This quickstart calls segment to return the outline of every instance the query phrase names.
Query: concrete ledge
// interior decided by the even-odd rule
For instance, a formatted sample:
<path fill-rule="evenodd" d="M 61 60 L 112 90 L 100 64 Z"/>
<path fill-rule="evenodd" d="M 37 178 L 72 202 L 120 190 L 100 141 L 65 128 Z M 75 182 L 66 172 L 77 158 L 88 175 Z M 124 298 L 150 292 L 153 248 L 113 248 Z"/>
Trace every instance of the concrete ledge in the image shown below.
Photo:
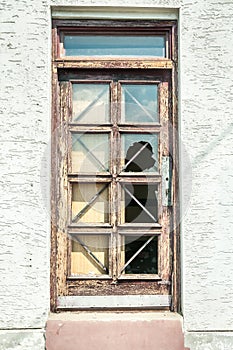
<path fill-rule="evenodd" d="M 187 332 L 185 335 L 185 343 L 187 347 L 188 345 L 188 349 L 193 350 L 232 350 L 233 348 L 233 332 L 217 332 L 214 331 L 210 332 Z"/>
<path fill-rule="evenodd" d="M 74 6 L 52 6 L 52 17 L 55 19 L 82 19 L 80 18 L 89 19 L 91 18 L 96 19 L 128 19 L 126 20 L 135 19 L 156 19 L 171 20 L 178 19 L 178 10 L 181 4 L 177 4 L 171 8 L 169 5 L 161 7 L 147 4 L 147 7 L 137 6 L 134 7 L 130 6 L 122 6 L 118 7 L 113 4 L 112 6 Z"/>
<path fill-rule="evenodd" d="M 46 350 L 87 350 L 91 349 L 100 350 L 104 349 L 119 350 L 157 350 L 184 350 L 184 340 L 182 326 L 182 318 L 178 314 L 166 312 L 94 312 L 82 312 L 78 313 L 67 313 L 51 315 L 47 323 L 46 334 Z"/>
<path fill-rule="evenodd" d="M 33 330 L 27 329 L 29 330 L 0 330 L 0 350 L 35 350 L 44 350 L 45 348 L 45 342 L 44 333 L 45 333 L 43 329 L 39 330 Z"/>

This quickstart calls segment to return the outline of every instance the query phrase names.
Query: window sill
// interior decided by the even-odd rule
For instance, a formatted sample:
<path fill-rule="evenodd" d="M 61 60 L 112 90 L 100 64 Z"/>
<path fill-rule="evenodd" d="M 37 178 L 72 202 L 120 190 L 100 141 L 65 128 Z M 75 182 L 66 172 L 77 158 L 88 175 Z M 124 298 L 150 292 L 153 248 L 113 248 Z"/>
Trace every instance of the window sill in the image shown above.
<path fill-rule="evenodd" d="M 166 309 L 170 307 L 171 301 L 171 295 L 108 295 L 106 296 L 62 296 L 58 297 L 57 308 L 58 312 L 60 310 L 123 310 L 148 309 L 152 310 L 159 309 Z"/>

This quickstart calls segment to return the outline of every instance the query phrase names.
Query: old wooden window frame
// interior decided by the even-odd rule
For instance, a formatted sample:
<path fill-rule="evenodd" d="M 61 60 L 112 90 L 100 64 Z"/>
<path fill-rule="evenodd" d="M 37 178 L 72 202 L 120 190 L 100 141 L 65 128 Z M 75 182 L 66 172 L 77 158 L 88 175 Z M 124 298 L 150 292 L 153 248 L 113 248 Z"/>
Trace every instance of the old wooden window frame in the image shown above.
<path fill-rule="evenodd" d="M 69 173 L 69 160 L 66 156 L 69 131 L 86 131 L 90 132 L 90 128 L 85 127 L 79 128 L 70 122 L 71 98 L 71 92 L 68 84 L 61 84 L 61 91 L 59 85 L 59 73 L 62 77 L 63 72 L 83 71 L 88 69 L 94 72 L 100 71 L 105 73 L 105 81 L 111 81 L 111 73 L 109 79 L 107 72 L 127 71 L 144 72 L 149 76 L 159 76 L 161 82 L 161 77 L 168 75 L 170 80 L 169 95 L 169 121 L 173 127 L 169 132 L 172 140 L 172 153 L 173 161 L 176 165 L 172 171 L 173 202 L 171 215 L 169 207 L 163 206 L 163 210 L 168 210 L 173 225 L 168 247 L 170 258 L 169 269 L 170 282 L 150 275 L 147 279 L 157 280 L 158 295 L 163 295 L 163 291 L 172 295 L 172 301 L 169 308 L 175 311 L 179 310 L 180 305 L 179 240 L 179 227 L 177 223 L 179 218 L 178 191 L 178 144 L 177 133 L 178 127 L 177 114 L 177 21 L 156 21 L 150 20 L 146 21 L 74 20 L 54 20 L 52 33 L 53 45 L 52 59 L 53 87 L 52 150 L 52 200 L 51 269 L 51 307 L 52 311 L 59 309 L 58 301 L 59 297 L 83 295 L 77 292 L 78 287 L 82 291 L 82 285 L 77 278 L 72 279 L 69 274 L 70 268 L 70 262 L 68 258 L 70 250 L 70 245 L 67 233 L 68 224 L 67 205 L 63 204 L 71 201 L 68 189 L 73 182 L 77 181 L 74 174 Z M 64 33 L 91 33 L 95 32 L 102 33 L 132 33 L 132 29 L 134 34 L 166 34 L 166 58 L 148 58 L 144 57 L 130 58 L 116 57 L 112 58 L 100 57 L 70 57 L 61 55 L 60 44 Z M 60 308 L 80 308 L 74 303 L 64 303 Z M 112 90 L 117 101 L 119 91 L 116 85 Z M 129 132 L 132 128 L 127 130 L 127 126 L 122 126 L 120 132 Z M 157 224 L 157 229 L 151 235 L 158 235 L 161 227 Z M 159 300 L 155 307 L 167 308 Z M 76 232 L 75 228 L 69 227 L 69 233 Z M 154 132 L 158 132 L 159 126 L 153 126 Z M 105 292 L 111 294 L 110 289 L 115 287 L 108 287 Z M 130 181 L 139 181 L 131 176 Z M 104 131 L 112 132 L 107 126 Z M 120 181 L 128 181 L 127 176 Z M 148 132 L 149 128 L 145 128 L 143 132 Z M 82 181 L 94 181 L 86 178 Z M 100 176 L 96 181 L 103 181 Z M 138 183 L 143 183 L 142 177 Z M 102 278 L 107 280 L 107 275 Z M 104 181 L 108 182 L 107 176 Z M 130 287 L 127 292 L 130 294 Z M 61 98 L 61 94 L 66 97 Z"/>

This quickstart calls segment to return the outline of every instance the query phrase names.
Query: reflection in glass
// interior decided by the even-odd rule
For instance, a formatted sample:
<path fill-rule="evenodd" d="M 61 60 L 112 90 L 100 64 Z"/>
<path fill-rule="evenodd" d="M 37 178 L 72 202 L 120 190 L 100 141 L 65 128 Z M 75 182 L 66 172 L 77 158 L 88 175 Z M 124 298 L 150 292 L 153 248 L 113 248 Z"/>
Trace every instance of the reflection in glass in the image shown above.
<path fill-rule="evenodd" d="M 130 84 L 123 84 L 122 87 L 122 122 L 145 123 L 153 123 L 158 122 L 157 94 L 158 89 L 157 85 L 146 85 L 140 84 L 136 85 Z"/>
<path fill-rule="evenodd" d="M 65 51 L 65 56 L 135 56 L 141 57 L 139 56 L 165 57 L 166 53 L 165 46 L 165 36 L 159 35 L 153 36 L 137 35 L 129 35 L 123 35 L 65 35 L 63 44 Z"/>
<path fill-rule="evenodd" d="M 91 184 L 83 183 L 78 184 L 73 184 L 72 189 L 72 223 L 109 223 L 109 211 L 108 188 L 108 184 L 101 184 L 95 183 Z"/>
<path fill-rule="evenodd" d="M 94 84 L 75 83 L 72 85 L 73 99 L 72 97 L 73 105 L 73 120 L 81 124 L 103 124 L 109 122 L 109 85 L 104 83 Z"/>
<path fill-rule="evenodd" d="M 158 172 L 157 164 L 158 166 L 158 136 L 155 134 L 122 134 L 122 171 L 133 172 Z"/>
<path fill-rule="evenodd" d="M 158 188 L 156 184 L 136 184 L 132 183 L 123 185 L 122 196 L 123 201 L 122 204 L 122 223 L 156 223 L 158 220 L 158 199 L 157 201 L 158 193 Z"/>
<path fill-rule="evenodd" d="M 158 252 L 158 237 L 142 236 L 125 236 L 125 243 L 123 247 L 124 261 L 123 261 L 125 265 L 131 259 L 132 259 L 126 267 L 124 271 L 127 274 L 158 274 L 158 258 L 157 260 Z M 137 253 L 144 245 L 144 247 L 137 255 Z"/>
<path fill-rule="evenodd" d="M 100 235 L 77 235 L 72 242 L 71 263 L 71 274 L 74 275 L 80 274 L 93 275 L 97 275 L 104 274 L 108 273 L 109 263 L 109 240 L 108 236 Z"/>
<path fill-rule="evenodd" d="M 90 134 L 72 133 L 72 152 L 71 156 L 72 160 L 72 171 L 82 173 L 90 173 L 103 172 L 108 171 L 109 155 L 109 134 Z"/>

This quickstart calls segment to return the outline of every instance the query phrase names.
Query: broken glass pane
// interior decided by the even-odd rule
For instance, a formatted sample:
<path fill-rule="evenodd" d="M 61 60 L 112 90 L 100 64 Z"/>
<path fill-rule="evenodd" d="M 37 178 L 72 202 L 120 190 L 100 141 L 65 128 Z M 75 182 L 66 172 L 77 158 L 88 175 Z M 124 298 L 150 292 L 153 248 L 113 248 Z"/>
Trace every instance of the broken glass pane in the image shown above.
<path fill-rule="evenodd" d="M 158 172 L 158 136 L 155 134 L 145 134 L 139 133 L 141 134 L 122 134 L 122 171 L 131 172 Z"/>

